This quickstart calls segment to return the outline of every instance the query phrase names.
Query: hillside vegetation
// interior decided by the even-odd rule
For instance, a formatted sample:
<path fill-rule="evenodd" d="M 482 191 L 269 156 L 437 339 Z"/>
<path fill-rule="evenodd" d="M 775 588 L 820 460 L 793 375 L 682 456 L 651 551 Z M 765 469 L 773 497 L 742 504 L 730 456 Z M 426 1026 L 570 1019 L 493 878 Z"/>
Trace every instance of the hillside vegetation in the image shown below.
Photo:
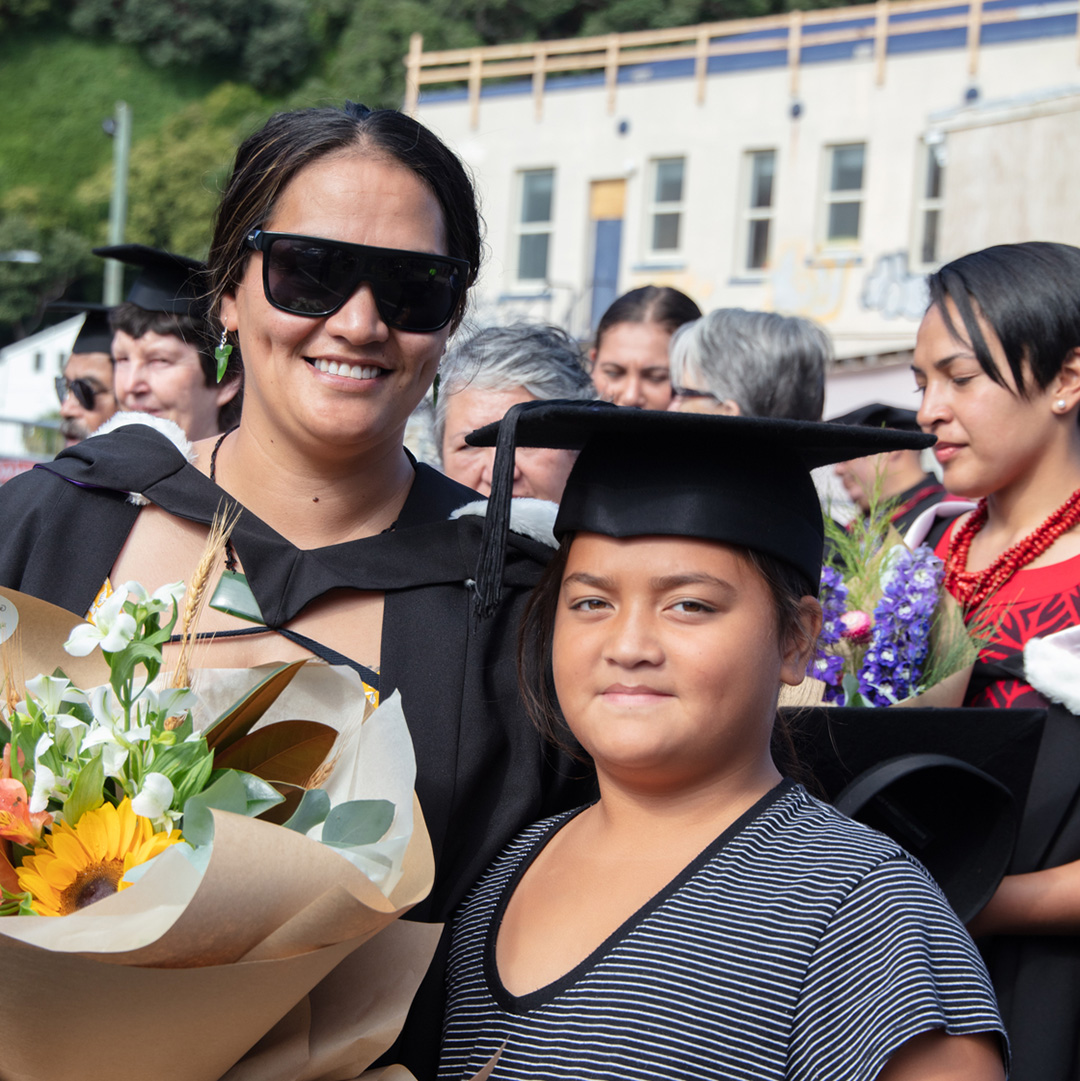
<path fill-rule="evenodd" d="M 0 99 L 5 103 L 0 132 L 0 252 L 29 248 L 43 256 L 38 265 L 0 261 L 0 344 L 33 331 L 41 322 L 44 304 L 62 293 L 91 300 L 100 298 L 101 265 L 89 248 L 106 240 L 114 145 L 101 126 L 122 99 L 132 108 L 133 124 L 126 238 L 200 257 L 205 254 L 215 200 L 237 142 L 275 110 L 343 101 L 347 97 L 374 106 L 399 106 L 403 93 L 405 55 L 410 33 L 421 31 L 428 49 L 575 36 L 758 15 L 800 7 L 834 6 L 829 0 L 188 0 L 181 6 L 173 0 L 0 0 Z"/>

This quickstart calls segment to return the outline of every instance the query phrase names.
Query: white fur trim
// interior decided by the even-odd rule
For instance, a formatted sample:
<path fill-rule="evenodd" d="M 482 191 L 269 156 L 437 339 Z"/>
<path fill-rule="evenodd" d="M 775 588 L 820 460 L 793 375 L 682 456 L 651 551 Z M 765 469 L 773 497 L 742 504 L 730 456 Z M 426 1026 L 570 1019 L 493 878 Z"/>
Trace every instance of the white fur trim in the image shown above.
<path fill-rule="evenodd" d="M 1042 638 L 1032 638 L 1024 646 L 1025 677 L 1033 687 L 1052 701 L 1063 705 L 1072 713 L 1080 715 L 1080 625 Z"/>
<path fill-rule="evenodd" d="M 951 498 L 930 506 L 916 518 L 904 536 L 904 543 L 908 548 L 913 549 L 923 542 L 936 521 L 940 518 L 953 518 L 976 508 L 977 504 L 969 501 Z"/>
<path fill-rule="evenodd" d="M 511 499 L 510 531 L 529 537 L 552 548 L 558 547 L 553 531 L 554 524 L 558 509 L 557 503 L 539 499 L 520 497 Z M 486 517 L 488 500 L 477 500 L 458 508 L 450 514 L 452 520 L 468 515 Z"/>
<path fill-rule="evenodd" d="M 189 463 L 195 462 L 197 454 L 182 428 L 172 420 L 140 412 L 129 411 L 117 413 L 91 434 L 90 438 L 107 434 L 123 427 L 134 424 L 141 424 L 152 428 L 167 438 L 184 456 Z M 127 501 L 137 506 L 149 505 L 150 500 L 140 493 L 130 492 Z"/>

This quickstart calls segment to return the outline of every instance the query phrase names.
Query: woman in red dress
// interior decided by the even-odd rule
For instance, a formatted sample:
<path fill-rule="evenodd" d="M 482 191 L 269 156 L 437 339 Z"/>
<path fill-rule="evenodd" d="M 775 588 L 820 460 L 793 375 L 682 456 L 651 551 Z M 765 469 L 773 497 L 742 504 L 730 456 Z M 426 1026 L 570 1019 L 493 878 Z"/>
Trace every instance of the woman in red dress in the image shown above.
<path fill-rule="evenodd" d="M 937 543 L 946 564 L 946 585 L 963 605 L 968 622 L 987 636 L 966 704 L 1006 707 L 1070 703 L 1075 713 L 1080 679 L 1080 657 L 1067 658 L 1080 617 L 1080 249 L 1050 242 L 992 247 L 949 263 L 929 279 L 931 304 L 919 330 L 912 368 L 922 397 L 918 418 L 924 430 L 938 436 L 935 451 L 949 492 L 972 500 Z M 970 929 L 983 938 L 1014 1051 L 1013 1081 L 1074 1079 L 1080 1070 L 1080 990 L 1075 977 L 1080 959 L 1080 818 L 1075 809 L 1080 751 L 1080 719 L 1060 714 L 1047 729 L 1022 825 L 1013 870 Z M 1065 660 L 1057 665 L 1045 663 L 1047 651 Z"/>

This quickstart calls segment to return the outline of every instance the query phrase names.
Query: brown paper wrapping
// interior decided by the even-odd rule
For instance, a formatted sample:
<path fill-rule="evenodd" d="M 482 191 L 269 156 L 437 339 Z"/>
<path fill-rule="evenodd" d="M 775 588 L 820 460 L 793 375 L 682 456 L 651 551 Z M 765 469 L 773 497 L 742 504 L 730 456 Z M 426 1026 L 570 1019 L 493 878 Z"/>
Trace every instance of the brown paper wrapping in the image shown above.
<path fill-rule="evenodd" d="M 165 851 L 130 888 L 68 917 L 10 917 L 0 920 L 0 984 L 4 989 L 4 1009 L 0 1011 L 0 1080 L 49 1081 L 68 1076 L 84 1081 L 338 1081 L 357 1077 L 392 1044 L 438 942 L 441 926 L 394 921 L 429 892 L 435 872 L 431 844 L 412 788 L 416 765 L 396 695 L 370 717 L 354 674 L 315 664 L 305 669 L 280 707 L 287 716 L 328 720 L 341 730 L 328 789 L 334 800 L 391 796 L 397 808 L 386 851 L 401 864 L 381 890 L 339 851 L 272 824 L 214 810 L 214 844 L 204 873 L 177 848 Z M 17 679 L 62 667 L 78 686 L 88 689 L 107 680 L 109 672 L 98 649 L 87 658 L 72 658 L 61 649 L 78 617 L 22 594 L 2 590 L 0 620 L 17 605 L 19 627 L 2 647 Z M 255 684 L 265 672 L 198 673 L 210 699 L 231 692 L 218 685 Z"/>

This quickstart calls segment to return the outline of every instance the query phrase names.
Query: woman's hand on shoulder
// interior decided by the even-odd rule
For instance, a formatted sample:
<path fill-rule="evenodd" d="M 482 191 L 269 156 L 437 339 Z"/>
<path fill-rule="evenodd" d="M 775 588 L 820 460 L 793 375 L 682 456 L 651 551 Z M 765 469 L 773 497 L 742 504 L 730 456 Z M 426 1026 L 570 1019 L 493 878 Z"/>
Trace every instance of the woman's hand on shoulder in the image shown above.
<path fill-rule="evenodd" d="M 1007 934 L 1047 935 L 1080 933 L 1080 861 L 1074 861 L 1060 866 L 1023 874 L 1006 876 L 989 902 L 967 926 L 973 937 Z"/>
<path fill-rule="evenodd" d="M 998 1034 L 994 1033 L 953 1036 L 939 1029 L 923 1033 L 908 1040 L 892 1055 L 877 1077 L 876 1081 L 1006 1081 Z"/>

